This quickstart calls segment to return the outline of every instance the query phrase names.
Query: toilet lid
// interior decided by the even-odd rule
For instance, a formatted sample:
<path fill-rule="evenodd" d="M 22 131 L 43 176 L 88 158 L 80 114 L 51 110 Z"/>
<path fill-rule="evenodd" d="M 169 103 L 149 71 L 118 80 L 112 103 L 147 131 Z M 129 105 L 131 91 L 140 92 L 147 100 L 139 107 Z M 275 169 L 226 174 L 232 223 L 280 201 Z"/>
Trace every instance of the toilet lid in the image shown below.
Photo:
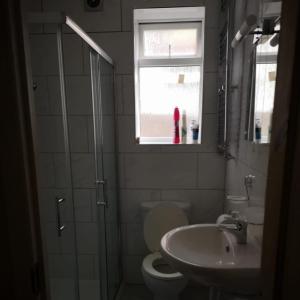
<path fill-rule="evenodd" d="M 148 248 L 152 252 L 159 251 L 161 239 L 165 233 L 175 228 L 186 225 L 188 224 L 188 220 L 186 215 L 182 209 L 171 203 L 161 203 L 153 208 L 146 216 L 144 223 L 144 236 L 145 242 Z"/>

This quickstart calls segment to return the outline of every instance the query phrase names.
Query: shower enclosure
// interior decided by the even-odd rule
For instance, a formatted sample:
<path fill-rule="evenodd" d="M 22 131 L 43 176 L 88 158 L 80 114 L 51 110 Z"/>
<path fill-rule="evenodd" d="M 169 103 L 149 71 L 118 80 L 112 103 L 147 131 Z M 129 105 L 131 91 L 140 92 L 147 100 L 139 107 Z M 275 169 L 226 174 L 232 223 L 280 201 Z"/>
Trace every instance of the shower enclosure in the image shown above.
<path fill-rule="evenodd" d="M 36 143 L 37 171 L 39 193 L 40 219 L 44 249 L 44 265 L 46 276 L 46 287 L 51 300 L 67 299 L 72 300 L 111 300 L 115 298 L 121 282 L 117 178 L 117 162 L 115 138 L 114 99 L 114 67 L 112 59 L 70 18 L 61 13 L 29 13 L 27 20 L 30 26 L 40 26 L 38 31 L 32 30 L 29 35 L 30 61 L 34 99 L 32 107 L 32 124 Z"/>

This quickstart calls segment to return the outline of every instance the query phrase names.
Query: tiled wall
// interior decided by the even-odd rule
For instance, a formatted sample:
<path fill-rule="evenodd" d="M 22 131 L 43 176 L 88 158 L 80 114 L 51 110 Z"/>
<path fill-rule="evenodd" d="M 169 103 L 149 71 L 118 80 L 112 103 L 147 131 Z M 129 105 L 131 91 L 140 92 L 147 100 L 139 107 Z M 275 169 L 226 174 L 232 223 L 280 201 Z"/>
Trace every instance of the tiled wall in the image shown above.
<path fill-rule="evenodd" d="M 140 203 L 144 201 L 156 200 L 160 201 L 169 200 L 189 201 L 192 205 L 191 223 L 214 222 L 223 209 L 225 165 L 223 158 L 216 151 L 217 117 L 217 73 L 219 0 L 168 0 L 164 1 L 152 0 L 104 0 L 104 12 L 84 12 L 82 1 L 60 0 L 31 0 L 33 8 L 48 11 L 64 10 L 87 31 L 114 60 L 116 65 L 116 94 L 120 177 L 120 200 L 123 244 L 122 251 L 125 280 L 130 283 L 142 283 L 142 278 L 140 270 L 143 257 L 148 253 L 143 240 L 143 227 L 139 209 Z M 151 145 L 136 145 L 134 141 L 134 97 L 133 74 L 133 39 L 132 26 L 133 8 L 185 6 L 198 6 L 206 5 L 205 55 L 203 120 L 203 145 L 169 145 L 163 146 Z M 67 43 L 66 68 L 68 74 L 77 75 L 72 79 L 77 80 L 68 91 L 75 96 L 79 94 L 88 70 L 85 58 L 85 49 L 80 46 L 72 34 L 67 33 L 66 38 Z M 38 48 L 42 46 L 47 54 L 50 39 L 54 39 L 53 26 L 31 26 L 32 37 Z M 80 142 L 88 138 L 88 130 L 89 118 L 85 116 L 78 116 L 74 125 L 83 136 Z M 87 168 L 93 163 L 88 158 L 89 142 L 78 149 L 82 153 L 77 155 L 85 158 Z M 52 73 L 52 63 L 42 60 L 37 67 Z M 49 96 L 53 93 L 51 86 L 51 77 L 41 79 L 44 85 L 48 85 Z M 80 202 L 82 206 L 91 208 L 91 203 Z M 78 113 L 85 115 L 84 108 L 78 107 Z M 51 100 L 46 105 L 53 106 L 55 101 Z M 91 218 L 82 212 L 82 218 Z M 73 144 L 79 147 L 74 140 Z"/>
<path fill-rule="evenodd" d="M 231 133 L 230 140 L 230 151 L 236 158 L 228 161 L 226 169 L 226 193 L 236 195 L 246 195 L 244 184 L 244 177 L 249 174 L 255 175 L 255 179 L 252 188 L 250 188 L 250 205 L 260 206 L 264 206 L 264 198 L 266 185 L 269 148 L 267 144 L 263 145 L 255 144 L 244 139 L 244 133 L 246 118 L 247 118 L 246 111 L 248 92 L 249 57 L 252 47 L 251 35 L 243 41 L 239 46 L 234 49 L 232 67 L 233 65 L 231 86 L 236 86 L 231 91 L 231 106 L 230 117 L 232 121 L 230 129 Z M 253 14 L 260 16 L 259 11 L 259 4 L 261 1 L 256 0 L 250 1 L 242 0 L 237 3 L 235 14 L 235 30 L 236 32 L 244 19 L 246 15 Z"/>

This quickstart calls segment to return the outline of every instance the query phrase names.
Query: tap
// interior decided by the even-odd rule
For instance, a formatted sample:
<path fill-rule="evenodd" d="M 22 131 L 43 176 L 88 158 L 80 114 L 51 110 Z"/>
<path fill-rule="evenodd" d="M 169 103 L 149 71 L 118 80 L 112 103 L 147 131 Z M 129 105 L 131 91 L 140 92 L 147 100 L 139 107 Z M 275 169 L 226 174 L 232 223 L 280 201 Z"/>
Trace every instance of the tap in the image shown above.
<path fill-rule="evenodd" d="M 236 238 L 238 244 L 246 244 L 247 242 L 247 230 L 248 222 L 240 216 L 239 215 L 237 216 L 232 216 L 226 219 L 226 223 L 221 223 L 217 225 L 219 229 L 228 231 L 229 232 L 233 234 Z"/>

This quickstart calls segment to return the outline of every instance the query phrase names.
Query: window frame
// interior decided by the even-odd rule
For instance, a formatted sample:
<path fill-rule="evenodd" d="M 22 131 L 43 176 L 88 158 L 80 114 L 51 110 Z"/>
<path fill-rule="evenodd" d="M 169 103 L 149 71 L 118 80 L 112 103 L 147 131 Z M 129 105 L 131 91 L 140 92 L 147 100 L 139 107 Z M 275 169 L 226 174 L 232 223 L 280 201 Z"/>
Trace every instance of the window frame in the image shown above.
<path fill-rule="evenodd" d="M 179 7 L 175 8 L 164 8 L 142 9 L 134 9 L 134 66 L 135 112 L 135 138 L 137 144 L 173 144 L 166 138 L 165 142 L 147 142 L 155 138 L 146 137 L 141 142 L 140 129 L 140 89 L 139 70 L 143 67 L 163 67 L 200 66 L 200 80 L 199 103 L 199 113 L 198 117 L 199 129 L 199 134 L 198 143 L 201 143 L 202 129 L 202 117 L 203 95 L 204 56 L 205 26 L 205 7 Z M 159 24 L 178 24 L 199 23 L 200 29 L 198 32 L 197 40 L 201 43 L 195 56 L 165 57 L 159 57 L 151 56 L 147 57 L 140 55 L 140 50 L 144 48 L 141 36 L 147 24 L 152 25 L 156 25 L 159 29 Z M 163 138 L 157 137 L 157 141 Z"/>

